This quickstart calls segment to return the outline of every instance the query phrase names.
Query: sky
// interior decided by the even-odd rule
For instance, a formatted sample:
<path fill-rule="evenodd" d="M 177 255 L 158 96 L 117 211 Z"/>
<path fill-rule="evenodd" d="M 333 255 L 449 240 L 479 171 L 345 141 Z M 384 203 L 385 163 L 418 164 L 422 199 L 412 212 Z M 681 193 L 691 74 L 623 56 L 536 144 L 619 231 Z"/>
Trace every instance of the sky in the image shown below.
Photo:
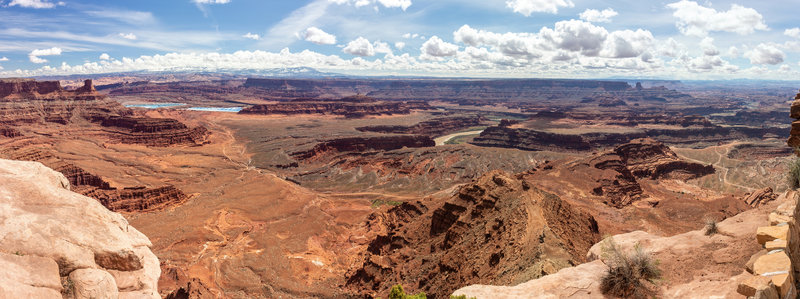
<path fill-rule="evenodd" d="M 0 77 L 18 77 L 146 71 L 215 71 L 228 72 L 308 67 L 322 71 L 356 75 L 552 78 L 640 78 L 689 80 L 720 79 L 762 79 L 797 80 L 800 76 L 800 31 L 795 0 L 746 1 L 554 0 L 173 0 L 101 1 L 79 0 L 0 0 Z"/>

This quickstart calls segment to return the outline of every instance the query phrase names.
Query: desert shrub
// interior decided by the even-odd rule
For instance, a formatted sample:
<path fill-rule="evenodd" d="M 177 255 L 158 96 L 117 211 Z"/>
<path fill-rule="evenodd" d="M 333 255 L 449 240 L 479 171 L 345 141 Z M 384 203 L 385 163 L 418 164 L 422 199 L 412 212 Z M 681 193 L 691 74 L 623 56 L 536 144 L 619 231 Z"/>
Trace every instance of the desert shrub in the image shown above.
<path fill-rule="evenodd" d="M 405 294 L 404 289 L 403 291 L 402 285 L 398 284 L 399 285 L 394 285 L 390 291 L 389 297 L 387 298 L 392 299 L 427 299 L 426 293 L 422 292 L 418 294 L 413 295 L 409 295 Z"/>
<path fill-rule="evenodd" d="M 710 236 L 715 234 L 719 232 L 718 231 L 717 223 L 716 219 L 710 217 L 705 219 L 705 225 L 704 229 L 705 235 Z"/>
<path fill-rule="evenodd" d="M 452 295 L 451 294 L 450 299 L 478 299 L 475 297 L 467 297 L 466 295 L 462 295 L 454 296 L 456 295 Z"/>
<path fill-rule="evenodd" d="M 788 183 L 790 188 L 794 190 L 800 187 L 800 157 L 796 158 L 794 158 L 789 169 L 788 178 Z M 798 150 L 799 149 L 794 150 L 797 152 Z"/>
<path fill-rule="evenodd" d="M 645 282 L 654 283 L 661 275 L 658 266 L 658 262 L 654 260 L 650 253 L 646 252 L 637 244 L 632 252 L 623 252 L 621 248 L 614 242 L 612 238 L 607 238 L 602 248 L 604 261 L 609 267 L 608 271 L 601 280 L 601 289 L 604 294 L 626 298 L 647 298 L 650 292 Z"/>

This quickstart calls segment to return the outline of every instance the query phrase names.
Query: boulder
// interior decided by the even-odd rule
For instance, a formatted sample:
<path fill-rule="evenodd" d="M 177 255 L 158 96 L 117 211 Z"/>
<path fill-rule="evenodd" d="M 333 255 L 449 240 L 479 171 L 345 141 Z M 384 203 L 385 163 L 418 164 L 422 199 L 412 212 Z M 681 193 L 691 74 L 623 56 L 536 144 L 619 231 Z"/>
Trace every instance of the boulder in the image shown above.
<path fill-rule="evenodd" d="M 765 290 L 772 289 L 776 299 L 778 294 L 775 286 L 770 278 L 762 276 L 754 276 L 740 283 L 737 289 L 737 292 L 742 295 L 749 297 L 753 297 L 760 292 L 764 293 Z"/>
<path fill-rule="evenodd" d="M 160 275 L 159 261 L 149 249 L 151 245 L 149 239 L 134 228 L 119 214 L 109 211 L 97 201 L 69 190 L 70 184 L 65 176 L 38 163 L 7 160 L 0 160 L 0 237 L 0 254 L 6 258 L 11 254 L 37 260 L 35 269 L 41 274 L 0 276 L 0 282 L 4 279 L 11 281 L 0 285 L 28 285 L 60 291 L 60 284 L 53 286 L 54 277 L 69 277 L 76 295 L 85 294 L 89 297 L 116 298 L 120 288 L 135 290 L 149 298 L 159 298 L 157 291 L 157 280 Z M 117 276 L 121 277 L 133 275 L 136 287 L 126 285 L 120 286 L 109 271 L 118 271 Z M 0 268 L 9 273 L 27 273 L 25 263 Z M 46 277 L 51 283 L 30 283 L 38 277 Z M 7 296 L 4 298 L 19 298 L 19 296 Z"/>
<path fill-rule="evenodd" d="M 97 269 L 78 269 L 70 273 L 69 279 L 71 290 L 68 290 L 75 299 L 89 299 L 112 298 L 119 298 L 119 293 L 114 278 L 108 272 Z"/>
<path fill-rule="evenodd" d="M 759 227 L 757 230 L 757 239 L 758 243 L 763 245 L 767 242 L 777 239 L 788 240 L 790 230 L 790 226 L 786 225 L 779 225 L 777 226 L 773 226 Z"/>

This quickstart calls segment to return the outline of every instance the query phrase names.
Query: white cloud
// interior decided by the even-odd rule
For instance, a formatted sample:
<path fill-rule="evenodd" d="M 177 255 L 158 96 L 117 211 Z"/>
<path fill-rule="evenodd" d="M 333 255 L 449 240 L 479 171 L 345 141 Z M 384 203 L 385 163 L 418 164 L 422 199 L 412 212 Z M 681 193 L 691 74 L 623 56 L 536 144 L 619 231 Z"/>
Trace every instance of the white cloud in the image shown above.
<path fill-rule="evenodd" d="M 509 0 L 505 2 L 508 8 L 512 8 L 514 12 L 519 13 L 527 17 L 531 15 L 534 12 L 542 12 L 554 14 L 558 12 L 559 7 L 573 7 L 576 5 L 570 0 Z"/>
<path fill-rule="evenodd" d="M 800 38 L 800 28 L 796 27 L 794 28 L 787 29 L 784 31 L 784 35 L 789 36 L 795 38 Z"/>
<path fill-rule="evenodd" d="M 349 54 L 362 57 L 371 56 L 375 56 L 375 50 L 373 45 L 366 39 L 362 37 L 358 37 L 358 38 L 350 42 L 343 48 L 343 52 Z"/>
<path fill-rule="evenodd" d="M 582 19 L 591 22 L 611 22 L 611 18 L 618 15 L 616 11 L 610 8 L 608 8 L 601 11 L 594 9 L 587 9 L 578 16 Z"/>
<path fill-rule="evenodd" d="M 403 42 L 395 42 L 395 44 L 394 44 L 396 49 L 401 50 L 407 45 Z"/>
<path fill-rule="evenodd" d="M 7 57 L 3 56 L 4 57 L 0 57 L 0 62 L 9 61 L 9 59 Z"/>
<path fill-rule="evenodd" d="M 56 56 L 61 55 L 63 49 L 56 47 L 46 49 L 36 49 L 29 53 L 29 59 L 31 62 L 39 64 L 48 62 L 47 60 L 39 57 L 40 56 Z"/>
<path fill-rule="evenodd" d="M 377 41 L 373 43 L 373 47 L 376 53 L 390 54 L 392 53 L 391 46 L 387 43 L 379 41 Z"/>
<path fill-rule="evenodd" d="M 730 10 L 726 11 L 718 11 L 712 8 L 702 6 L 695 1 L 681 0 L 681 1 L 668 4 L 667 7 L 674 10 L 673 16 L 678 19 L 676 25 L 681 32 L 686 35 L 699 36 L 706 36 L 709 32 L 716 31 L 732 32 L 742 35 L 750 34 L 757 30 L 767 30 L 769 29 L 763 20 L 763 16 L 754 9 L 735 4 L 732 5 Z"/>
<path fill-rule="evenodd" d="M 29 8 L 42 9 L 47 9 L 65 5 L 64 1 L 55 3 L 47 1 L 39 0 L 12 0 L 7 6 L 17 6 Z"/>
<path fill-rule="evenodd" d="M 191 0 L 195 3 L 200 4 L 225 4 L 230 3 L 230 0 Z"/>
<path fill-rule="evenodd" d="M 433 57 L 447 57 L 456 55 L 458 51 L 458 47 L 457 45 L 445 42 L 438 37 L 434 36 L 427 41 L 423 44 L 420 50 L 425 55 Z"/>
<path fill-rule="evenodd" d="M 378 3 L 387 8 L 400 8 L 405 11 L 409 7 L 413 4 L 411 0 L 328 0 L 331 2 L 338 4 L 346 4 L 353 5 L 357 7 L 367 6 L 373 4 Z"/>
<path fill-rule="evenodd" d="M 735 58 L 739 57 L 741 54 L 740 50 L 736 47 L 735 46 L 731 46 L 728 50 L 728 56 Z"/>
<path fill-rule="evenodd" d="M 331 45 L 336 43 L 336 36 L 328 33 L 316 27 L 310 27 L 305 31 L 304 40 L 317 44 L 324 45 Z"/>
<path fill-rule="evenodd" d="M 106 53 L 102 53 L 99 57 L 100 60 L 109 60 L 111 59 L 110 55 Z"/>
<path fill-rule="evenodd" d="M 773 45 L 764 44 L 762 43 L 757 46 L 753 49 L 744 53 L 743 57 L 750 59 L 751 64 L 761 65 L 765 64 L 776 65 L 784 62 L 785 54 L 780 50 Z"/>
<path fill-rule="evenodd" d="M 651 49 L 655 41 L 655 39 L 650 31 L 639 29 L 635 31 L 628 30 L 614 31 L 609 34 L 601 52 L 601 56 L 611 58 L 627 58 L 638 57 Z"/>
<path fill-rule="evenodd" d="M 701 41 L 699 45 L 705 55 L 710 56 L 716 56 L 720 54 L 720 52 L 713 43 L 714 39 L 710 37 L 706 37 L 701 40 Z"/>
<path fill-rule="evenodd" d="M 254 34 L 249 32 L 241 37 L 254 40 L 260 40 L 261 38 L 258 34 Z"/>
<path fill-rule="evenodd" d="M 131 33 L 120 33 L 117 35 L 125 39 L 132 40 L 136 40 L 137 38 L 137 36 L 135 34 Z"/>
<path fill-rule="evenodd" d="M 584 55 L 589 56 L 597 56 L 603 47 L 605 41 L 608 36 L 608 32 L 605 28 L 597 26 L 587 22 L 578 20 L 570 20 L 568 21 L 561 21 L 556 23 L 553 29 L 545 27 L 541 29 L 539 35 L 545 40 L 550 42 L 557 48 L 574 52 L 579 52 Z"/>

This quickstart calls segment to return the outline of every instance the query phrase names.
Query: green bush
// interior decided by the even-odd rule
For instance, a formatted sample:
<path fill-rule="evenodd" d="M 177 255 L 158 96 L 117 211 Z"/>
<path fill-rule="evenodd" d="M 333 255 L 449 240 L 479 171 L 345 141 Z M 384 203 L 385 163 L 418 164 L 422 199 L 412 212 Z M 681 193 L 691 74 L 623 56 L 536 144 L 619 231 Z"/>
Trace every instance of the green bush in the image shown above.
<path fill-rule="evenodd" d="M 791 164 L 789 171 L 788 178 L 789 187 L 794 190 L 800 187 L 800 157 L 796 158 L 795 158 Z"/>
<path fill-rule="evenodd" d="M 398 285 L 393 286 L 391 290 L 388 298 L 391 299 L 427 299 L 427 295 L 423 292 L 418 293 L 420 294 L 413 295 L 409 295 L 405 294 L 404 289 L 403 291 L 402 285 L 398 284 Z"/>
<path fill-rule="evenodd" d="M 637 244 L 634 248 L 633 252 L 627 253 L 622 251 L 612 238 L 607 238 L 602 248 L 604 260 L 609 267 L 608 271 L 601 280 L 601 289 L 603 294 L 627 298 L 647 298 L 650 292 L 645 283 L 647 281 L 653 283 L 662 276 L 661 275 L 658 264 L 648 252 L 646 252 Z"/>
<path fill-rule="evenodd" d="M 466 295 L 462 295 L 456 296 L 452 295 L 451 294 L 450 299 L 478 299 L 475 297 L 467 297 Z"/>

